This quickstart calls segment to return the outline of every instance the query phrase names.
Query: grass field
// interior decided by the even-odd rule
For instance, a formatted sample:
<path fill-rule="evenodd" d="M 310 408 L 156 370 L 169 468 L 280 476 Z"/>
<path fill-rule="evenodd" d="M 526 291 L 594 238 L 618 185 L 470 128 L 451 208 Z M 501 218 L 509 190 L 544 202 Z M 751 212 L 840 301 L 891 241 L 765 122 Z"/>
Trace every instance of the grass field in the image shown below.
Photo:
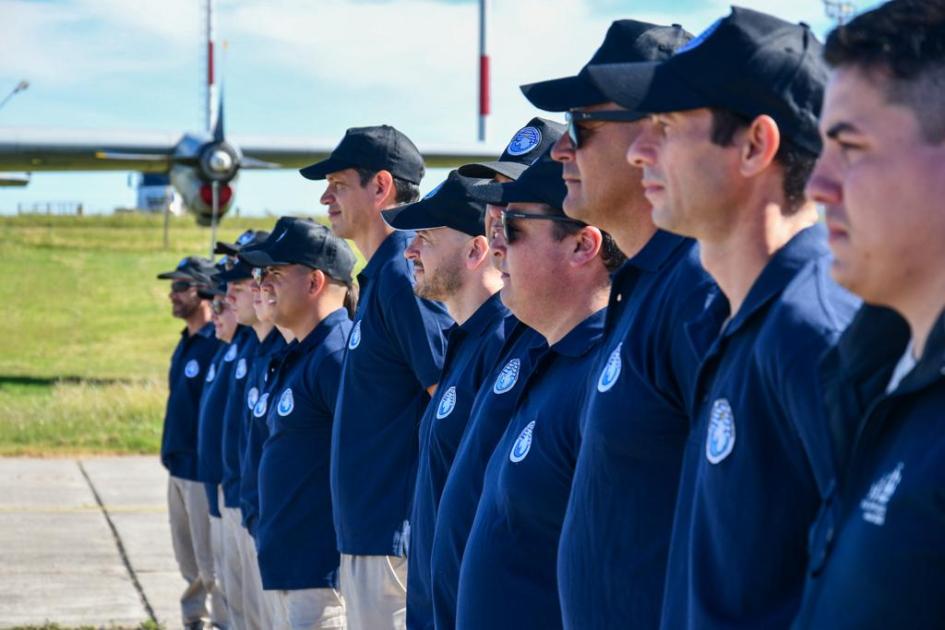
<path fill-rule="evenodd" d="M 168 282 L 155 280 L 156 273 L 173 268 L 183 255 L 205 254 L 209 245 L 209 229 L 197 227 L 191 217 L 172 218 L 169 249 L 163 249 L 161 216 L 129 215 L 76 217 L 38 216 L 0 217 L 0 259 L 5 275 L 0 287 L 3 317 L 0 338 L 0 455 L 52 455 L 108 453 L 156 453 L 159 447 L 166 390 L 166 369 L 183 324 L 171 317 L 167 298 Z M 219 239 L 231 241 L 246 228 L 270 229 L 274 218 L 226 218 L 219 229 Z"/>

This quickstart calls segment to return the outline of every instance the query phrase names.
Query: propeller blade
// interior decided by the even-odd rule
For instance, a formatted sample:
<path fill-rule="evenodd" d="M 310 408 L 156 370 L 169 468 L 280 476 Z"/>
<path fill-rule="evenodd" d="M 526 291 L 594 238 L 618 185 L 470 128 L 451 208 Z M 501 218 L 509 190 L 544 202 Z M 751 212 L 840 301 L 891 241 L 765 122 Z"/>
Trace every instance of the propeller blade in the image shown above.
<path fill-rule="evenodd" d="M 94 154 L 97 159 L 108 160 L 145 161 L 152 162 L 166 159 L 168 155 L 158 154 L 134 153 L 129 153 L 109 151 L 98 151 Z"/>
<path fill-rule="evenodd" d="M 218 112 L 213 131 L 213 138 L 215 142 L 224 142 L 224 107 L 223 103 L 224 99 L 222 89 L 221 92 L 218 107 Z"/>
<path fill-rule="evenodd" d="M 240 167 L 246 169 L 273 169 L 282 168 L 281 164 L 266 161 L 253 158 L 244 157 L 240 161 Z"/>

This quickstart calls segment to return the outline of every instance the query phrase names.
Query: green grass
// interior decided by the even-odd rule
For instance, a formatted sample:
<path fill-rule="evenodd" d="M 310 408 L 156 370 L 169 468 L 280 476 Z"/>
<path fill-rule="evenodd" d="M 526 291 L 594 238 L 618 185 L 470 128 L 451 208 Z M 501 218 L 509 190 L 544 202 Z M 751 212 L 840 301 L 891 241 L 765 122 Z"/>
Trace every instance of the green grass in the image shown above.
<path fill-rule="evenodd" d="M 91 626 L 69 627 L 54 623 L 47 623 L 40 626 L 33 625 L 29 626 L 17 626 L 10 629 L 13 630 L 122 630 L 119 626 L 111 626 L 106 629 Z M 133 630 L 163 630 L 164 626 L 151 621 L 147 621 L 135 627 Z"/>
<path fill-rule="evenodd" d="M 172 218 L 169 250 L 162 247 L 162 217 L 129 214 L 109 216 L 67 217 L 28 216 L 0 217 L 0 258 L 5 276 L 0 284 L 2 327 L 0 334 L 0 455 L 60 455 L 84 453 L 157 453 L 159 446 L 166 390 L 166 369 L 183 323 L 172 318 L 167 298 L 168 282 L 155 280 L 156 273 L 173 268 L 183 255 L 207 254 L 210 231 L 196 226 L 191 217 Z M 226 218 L 220 227 L 218 239 L 232 241 L 245 229 L 270 229 L 274 218 Z"/>

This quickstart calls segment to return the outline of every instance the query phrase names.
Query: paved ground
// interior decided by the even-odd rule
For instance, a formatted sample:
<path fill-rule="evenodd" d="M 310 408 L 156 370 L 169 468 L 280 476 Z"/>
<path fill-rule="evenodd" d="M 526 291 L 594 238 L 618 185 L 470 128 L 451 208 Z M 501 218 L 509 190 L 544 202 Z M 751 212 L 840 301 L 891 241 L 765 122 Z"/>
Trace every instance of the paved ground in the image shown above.
<path fill-rule="evenodd" d="M 154 617 L 171 628 L 180 623 L 177 599 L 184 586 L 172 554 L 166 507 L 166 473 L 155 456 L 66 459 L 0 458 L 0 628 L 54 622 L 68 627 L 81 625 L 133 627 Z"/>

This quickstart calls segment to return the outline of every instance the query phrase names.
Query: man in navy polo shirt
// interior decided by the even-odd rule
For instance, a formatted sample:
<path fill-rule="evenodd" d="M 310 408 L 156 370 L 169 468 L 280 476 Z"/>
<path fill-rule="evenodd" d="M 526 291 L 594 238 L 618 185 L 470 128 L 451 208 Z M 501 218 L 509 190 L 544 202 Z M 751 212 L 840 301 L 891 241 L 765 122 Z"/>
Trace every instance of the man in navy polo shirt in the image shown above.
<path fill-rule="evenodd" d="M 503 279 L 502 300 L 521 321 L 543 334 L 550 348 L 539 360 L 524 385 L 504 436 L 500 439 L 486 469 L 483 490 L 462 563 L 456 617 L 456 628 L 553 628 L 562 626 L 555 572 L 558 542 L 580 441 L 578 420 L 582 396 L 574 391 L 574 382 L 583 382 L 602 336 L 605 308 L 610 288 L 610 272 L 625 260 L 608 234 L 564 215 L 560 208 L 566 192 L 561 176 L 561 165 L 545 157 L 526 170 L 516 182 L 472 188 L 472 196 L 493 204 L 509 204 L 496 218 L 494 242 Z"/>
<path fill-rule="evenodd" d="M 328 159 L 300 170 L 308 179 L 327 179 L 328 186 L 320 200 L 327 207 L 332 228 L 338 236 L 352 239 L 368 263 L 359 275 L 360 301 L 348 343 L 333 428 L 331 485 L 336 534 L 341 558 L 340 582 L 351 628 L 371 630 L 404 626 L 405 608 L 406 560 L 404 556 L 409 538 L 409 510 L 414 488 L 418 446 L 416 426 L 439 380 L 445 347 L 444 331 L 453 323 L 442 305 L 413 294 L 413 264 L 403 256 L 413 234 L 395 231 L 384 223 L 380 211 L 415 201 L 425 168 L 418 150 L 404 134 L 389 126 L 350 128 Z"/>
<path fill-rule="evenodd" d="M 808 185 L 808 193 L 825 207 L 835 279 L 868 302 L 889 308 L 865 307 L 823 363 L 825 392 L 837 434 L 858 437 L 841 455 L 846 463 L 836 491 L 827 501 L 813 530 L 813 546 L 803 605 L 795 628 L 939 628 L 945 619 L 945 539 L 945 504 L 942 499 L 945 470 L 945 312 L 945 216 L 940 205 L 945 189 L 945 91 L 945 3 L 941 0 L 894 0 L 857 17 L 828 36 L 824 57 L 833 70 L 826 92 L 820 126 L 825 148 Z"/>
<path fill-rule="evenodd" d="M 168 508 L 174 554 L 187 585 L 181 597 L 182 620 L 185 627 L 201 627 L 208 614 L 206 602 L 208 595 L 219 595 L 215 585 L 207 496 L 198 476 L 197 437 L 199 402 L 209 364 L 218 347 L 210 321 L 210 307 L 198 292 L 198 288 L 205 286 L 209 275 L 215 271 L 210 260 L 195 257 L 183 258 L 175 270 L 159 274 L 157 278 L 172 280 L 170 299 L 174 316 L 184 320 L 186 325 L 171 360 L 169 375 L 169 393 L 162 437 L 161 462 L 170 473 L 168 488 Z M 219 597 L 214 597 L 211 606 L 215 615 L 226 612 Z"/>
<path fill-rule="evenodd" d="M 523 92 L 538 108 L 568 111 L 569 132 L 556 143 L 551 155 L 561 163 L 568 192 L 563 209 L 567 214 L 608 231 L 629 259 L 614 275 L 603 344 L 585 386 L 586 397 L 581 416 L 582 441 L 559 548 L 558 579 L 565 628 L 653 627 L 658 625 L 681 460 L 689 430 L 689 397 L 698 364 L 683 324 L 700 313 L 714 284 L 702 268 L 694 241 L 656 229 L 641 183 L 641 170 L 625 161 L 626 150 L 647 123 L 646 115 L 627 111 L 602 94 L 588 77 L 588 65 L 665 59 L 691 36 L 679 26 L 665 27 L 631 20 L 613 22 L 601 46 L 579 75 L 523 86 Z"/>
<path fill-rule="evenodd" d="M 292 331 L 294 339 L 277 361 L 270 375 L 270 401 L 266 414 L 270 434 L 263 447 L 259 470 L 259 521 L 257 529 L 258 560 L 264 587 L 276 628 L 344 627 L 345 621 L 344 604 L 336 590 L 339 555 L 336 548 L 329 485 L 329 460 L 331 445 L 331 426 L 346 341 L 352 325 L 344 307 L 356 258 L 344 240 L 332 234 L 328 228 L 306 219 L 282 218 L 275 226 L 272 237 L 261 247 L 244 253 L 244 258 L 253 266 L 266 268 L 261 287 L 262 296 L 273 305 L 275 323 Z"/>
<path fill-rule="evenodd" d="M 407 590 L 407 625 L 411 630 L 433 628 L 430 562 L 431 549 L 439 497 L 469 415 L 473 400 L 483 380 L 493 367 L 505 338 L 505 320 L 509 313 L 497 296 L 502 283 L 498 270 L 492 265 L 489 243 L 484 234 L 484 204 L 469 198 L 469 189 L 486 180 L 463 177 L 454 171 L 429 195 L 421 201 L 383 212 L 384 220 L 396 230 L 417 230 L 404 255 L 414 263 L 415 294 L 424 298 L 443 302 L 455 323 L 447 332 L 447 351 L 440 383 L 420 422 L 419 461 L 410 523 L 409 568 Z"/>
<path fill-rule="evenodd" d="M 835 341 L 857 307 L 857 301 L 829 279 L 830 256 L 815 205 L 805 198 L 803 187 L 820 145 L 816 127 L 825 77 L 819 45 L 807 25 L 794 25 L 763 13 L 737 8 L 663 62 L 591 66 L 591 77 L 609 98 L 629 109 L 655 113 L 628 150 L 628 159 L 643 170 L 642 182 L 657 226 L 698 239 L 702 264 L 718 283 L 720 292 L 686 328 L 697 351 L 707 350 L 695 384 L 692 434 L 686 446 L 669 557 L 661 623 L 664 628 L 783 627 L 790 623 L 800 601 L 809 528 L 835 474 L 816 366 L 820 357 Z"/>

